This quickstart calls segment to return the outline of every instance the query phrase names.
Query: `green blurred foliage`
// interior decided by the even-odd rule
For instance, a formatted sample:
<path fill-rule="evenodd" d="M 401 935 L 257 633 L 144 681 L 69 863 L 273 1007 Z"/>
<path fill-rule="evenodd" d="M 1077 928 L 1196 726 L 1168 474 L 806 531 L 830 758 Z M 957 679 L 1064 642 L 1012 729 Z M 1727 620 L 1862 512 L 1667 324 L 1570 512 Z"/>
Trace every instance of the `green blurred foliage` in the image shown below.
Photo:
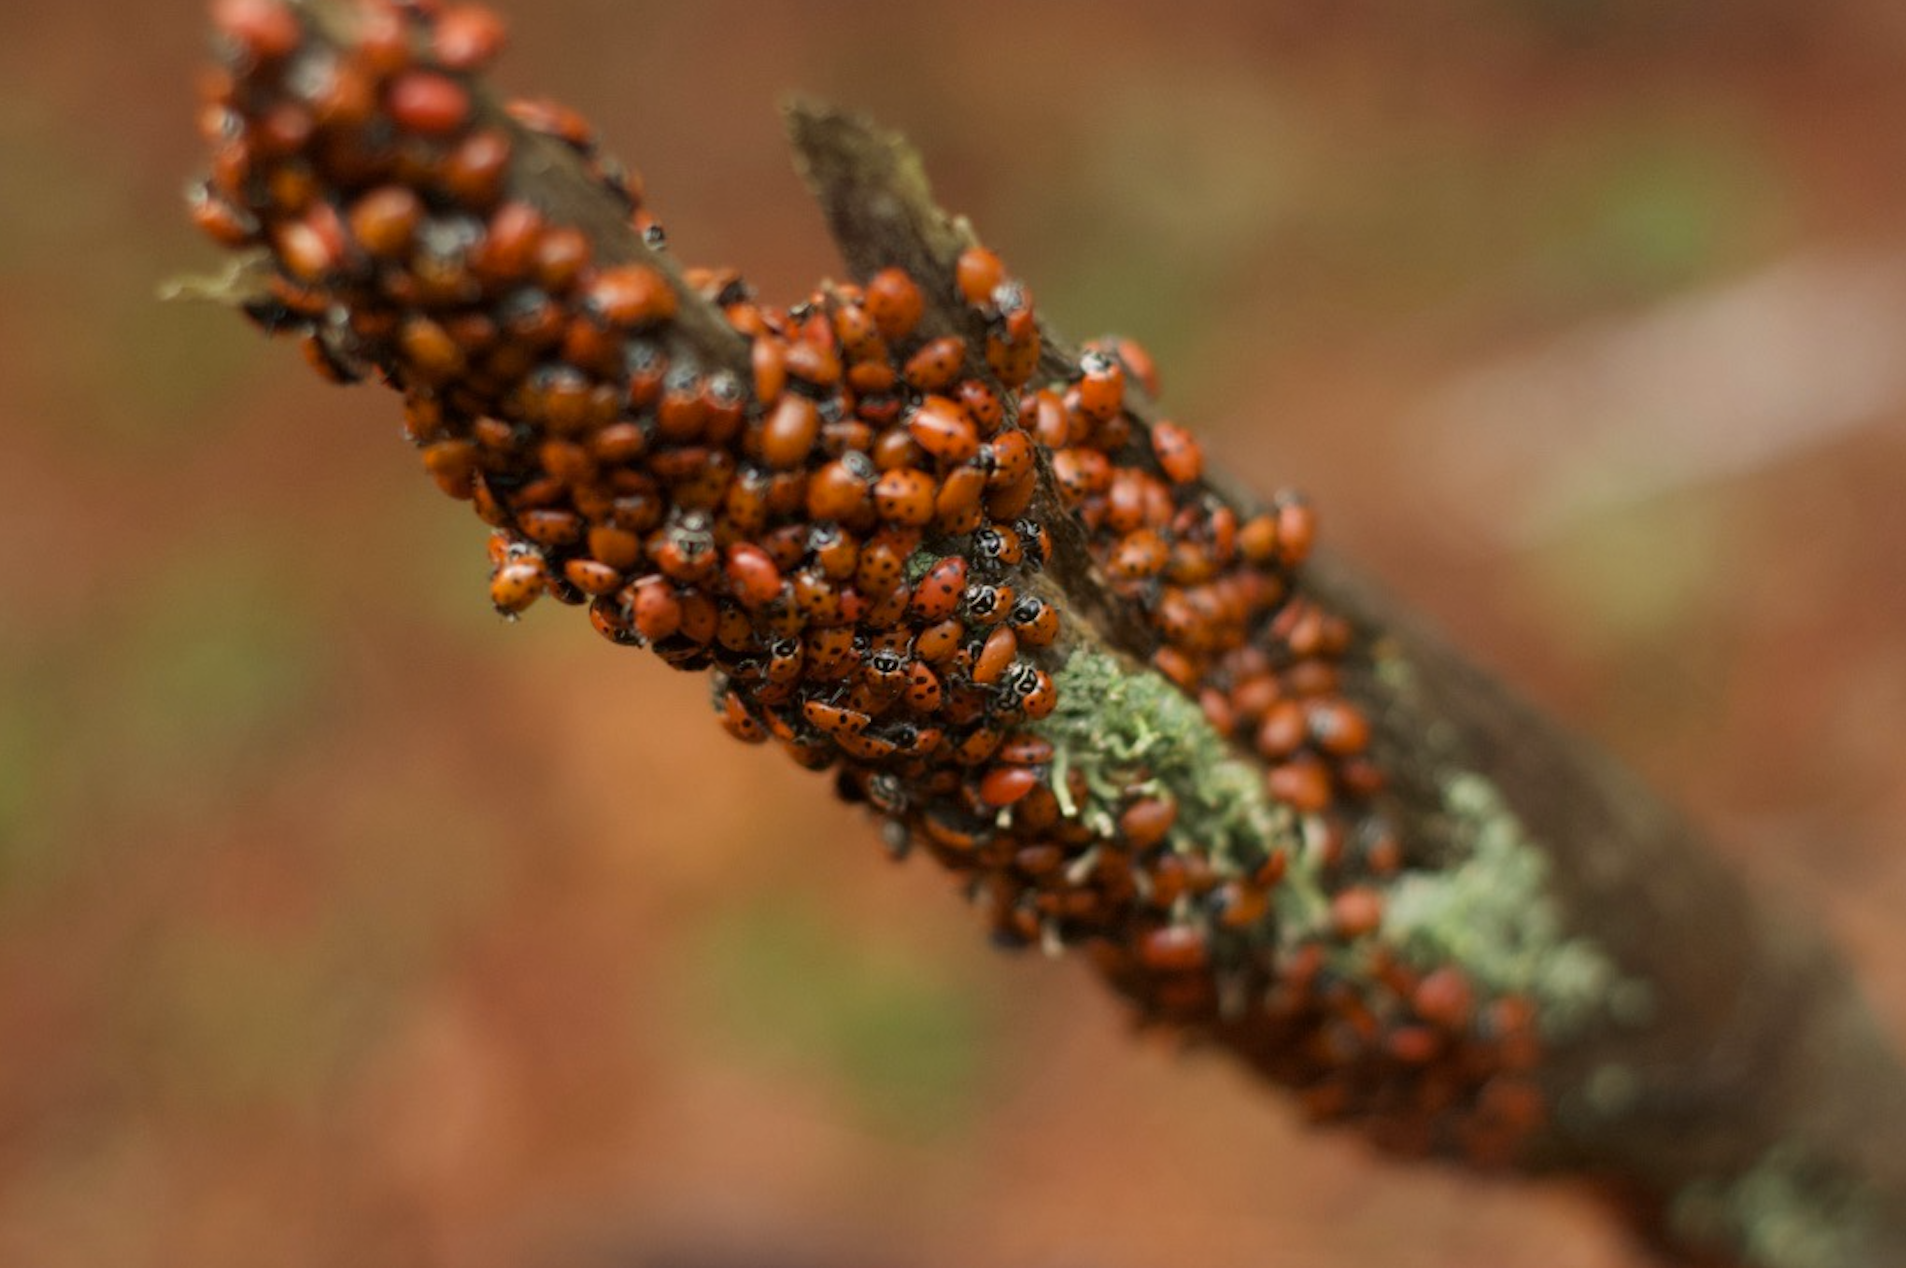
<path fill-rule="evenodd" d="M 958 1136 L 974 1128 L 985 1087 L 986 1013 L 981 1004 L 945 965 L 869 942 L 828 913 L 815 896 L 795 894 L 712 915 L 699 946 L 689 957 L 706 984 L 702 1003 L 714 1032 L 723 1035 L 734 1058 L 795 1079 L 835 1086 L 864 1125 L 883 1134 L 930 1140 Z"/>
<path fill-rule="evenodd" d="M 0 669 L 0 688 L 11 706 L 0 714 L 0 769 L 0 904 L 30 899 L 80 867 L 107 866 L 115 852 L 137 848 L 141 839 L 217 815 L 275 773 L 317 721 L 329 684 L 320 622 L 310 605 L 300 603 L 294 579 L 275 569 L 260 550 L 187 544 L 177 548 L 121 592 L 103 599 L 72 628 L 40 631 L 13 647 Z"/>

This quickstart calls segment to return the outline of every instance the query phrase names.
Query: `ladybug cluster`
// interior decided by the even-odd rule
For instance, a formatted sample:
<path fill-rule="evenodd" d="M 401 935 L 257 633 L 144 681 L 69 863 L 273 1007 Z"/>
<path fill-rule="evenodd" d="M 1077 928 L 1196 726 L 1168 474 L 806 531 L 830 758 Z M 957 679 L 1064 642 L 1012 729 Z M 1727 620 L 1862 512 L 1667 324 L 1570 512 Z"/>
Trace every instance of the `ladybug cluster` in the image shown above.
<path fill-rule="evenodd" d="M 1376 807 L 1384 778 L 1369 755 L 1370 721 L 1338 689 L 1353 631 L 1297 587 L 1315 519 L 1301 498 L 1245 513 L 1207 485 L 1198 442 L 1176 423 L 1141 424 L 1127 406 L 1128 383 L 1157 393 L 1151 360 L 1129 340 L 1106 340 L 1065 361 L 1043 343 L 1029 290 L 985 247 L 969 247 L 938 281 L 890 268 L 783 309 L 761 302 L 732 271 L 675 268 L 636 180 L 601 154 L 585 121 L 549 102 L 492 107 L 472 78 L 502 47 L 503 27 L 488 10 L 427 0 L 364 0 L 335 33 L 281 0 L 221 0 L 214 12 L 222 59 L 201 114 L 212 170 L 191 197 L 195 220 L 222 245 L 269 250 L 273 276 L 248 309 L 266 327 L 299 335 L 315 368 L 334 379 L 376 372 L 404 395 L 407 429 L 435 483 L 492 527 L 490 601 L 512 618 L 543 598 L 584 606 L 602 636 L 712 677 L 717 716 L 739 740 L 776 743 L 886 818 L 894 849 L 922 848 L 965 879 L 1003 944 L 1082 945 L 1148 1017 L 1221 1039 L 1300 1089 L 1319 1117 L 1360 1116 L 1397 1146 L 1499 1156 L 1539 1121 L 1532 1008 L 1512 997 L 1486 1001 L 1457 968 L 1413 969 L 1382 948 L 1383 884 L 1409 861 Z M 1069 667 L 1109 656 L 1147 657 L 1190 717 L 1260 764 L 1261 795 L 1291 832 L 1238 849 L 1218 849 L 1175 787 L 1142 760 L 1092 772 L 1057 722 Z M 1110 649 L 1046 565 L 1069 548 L 1141 635 Z M 547 192 L 555 169 L 609 214 L 610 234 Z M 1299 870 L 1317 900 L 1303 920 L 1277 900 Z"/>

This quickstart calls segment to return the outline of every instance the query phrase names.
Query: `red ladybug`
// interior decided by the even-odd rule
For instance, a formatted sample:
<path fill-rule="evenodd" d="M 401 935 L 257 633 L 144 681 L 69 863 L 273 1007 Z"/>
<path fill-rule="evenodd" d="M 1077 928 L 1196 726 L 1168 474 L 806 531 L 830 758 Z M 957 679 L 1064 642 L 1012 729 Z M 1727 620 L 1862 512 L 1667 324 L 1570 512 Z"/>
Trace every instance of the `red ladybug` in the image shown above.
<path fill-rule="evenodd" d="M 523 552 L 506 559 L 496 570 L 491 580 L 489 591 L 492 604 L 500 614 L 513 617 L 525 610 L 543 594 L 548 585 L 549 577 L 547 566 L 542 556 L 532 552 Z"/>

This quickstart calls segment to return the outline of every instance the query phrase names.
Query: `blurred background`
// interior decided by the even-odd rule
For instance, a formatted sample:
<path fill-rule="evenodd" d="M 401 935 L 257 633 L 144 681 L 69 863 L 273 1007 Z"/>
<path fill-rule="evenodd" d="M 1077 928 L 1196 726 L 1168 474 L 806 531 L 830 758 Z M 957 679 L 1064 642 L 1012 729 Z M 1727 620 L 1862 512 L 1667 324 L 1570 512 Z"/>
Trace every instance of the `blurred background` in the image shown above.
<path fill-rule="evenodd" d="M 512 626 L 488 610 L 483 527 L 424 480 L 386 392 L 332 389 L 229 313 L 154 301 L 163 279 L 218 263 L 183 218 L 203 11 L 151 0 L 96 7 L 10 0 L 0 24 L 0 435 L 0 1193 L 0 1265 L 575 1265 L 581 1268 L 1151 1268 L 1285 1263 L 1327 1268 L 1638 1268 L 1651 1262 L 1579 1190 L 1376 1165 L 1356 1141 L 1315 1133 L 1221 1060 L 1139 1040 L 1079 964 L 996 954 L 943 877 L 885 859 L 869 826 L 770 750 L 741 750 L 709 720 L 704 683 L 601 642 L 578 613 L 543 604 Z M 1250 482 L 1314 493 L 1327 534 L 1489 664 L 1687 804 L 1743 866 L 1820 914 L 1856 963 L 1890 1032 L 1905 1038 L 1906 582 L 1906 11 L 1893 0 L 1587 0 L 966 4 L 925 12 L 876 3 L 506 3 L 517 34 L 499 81 L 580 106 L 643 174 L 683 260 L 738 265 L 783 300 L 839 266 L 787 163 L 774 104 L 797 88 L 869 110 L 919 143 L 945 203 L 969 213 L 1065 330 L 1136 335 L 1163 367 L 1166 404 Z"/>

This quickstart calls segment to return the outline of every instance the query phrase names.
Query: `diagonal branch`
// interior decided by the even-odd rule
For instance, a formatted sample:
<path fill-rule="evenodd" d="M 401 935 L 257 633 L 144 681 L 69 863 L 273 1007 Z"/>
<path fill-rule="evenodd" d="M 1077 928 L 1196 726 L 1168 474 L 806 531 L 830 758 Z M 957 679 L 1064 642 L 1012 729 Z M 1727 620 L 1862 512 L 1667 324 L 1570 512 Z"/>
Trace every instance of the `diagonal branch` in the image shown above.
<path fill-rule="evenodd" d="M 1559 729 L 1455 654 L 1344 563 L 1326 555 L 1311 562 L 1304 584 L 1354 625 L 1367 656 L 1349 658 L 1346 692 L 1377 721 L 1379 762 L 1392 774 L 1391 799 L 1406 838 L 1446 841 L 1456 829 L 1450 795 L 1459 781 L 1481 778 L 1496 796 L 1489 808 L 1538 851 L 1562 925 L 1592 940 L 1620 969 L 1617 1005 L 1551 1048 L 1539 1076 L 1556 1112 L 1528 1157 L 1533 1165 L 1611 1177 L 1634 1194 L 1640 1215 L 1676 1242 L 1728 1246 L 1757 1264 L 1906 1263 L 1906 1075 L 1869 1015 L 1845 966 L 1801 918 L 1750 892 L 1682 819 L 1603 752 Z M 918 157 L 899 137 L 819 104 L 797 102 L 786 110 L 797 162 L 856 276 L 890 264 L 943 273 L 972 232 L 935 205 Z M 1055 368 L 1077 361 L 1072 345 L 1046 327 L 1047 358 Z M 1152 403 L 1128 391 L 1125 409 L 1146 426 L 1160 417 Z"/>
<path fill-rule="evenodd" d="M 582 605 L 612 643 L 649 647 L 675 668 L 713 671 L 718 712 L 739 739 L 776 742 L 881 816 L 891 846 L 917 849 L 965 879 L 1003 943 L 1081 950 L 1145 1020 L 1227 1048 L 1327 1119 L 1350 1120 L 1392 1150 L 1596 1174 L 1632 1190 L 1638 1215 L 1674 1241 L 1770 1268 L 1836 1268 L 1906 1261 L 1906 1081 L 1823 942 L 1748 893 L 1669 812 L 1606 759 L 1532 715 L 1329 558 L 1306 561 L 1315 521 L 1301 498 L 1258 503 L 1205 472 L 1195 441 L 1151 402 L 1142 353 L 1119 345 L 1079 349 L 1036 321 L 1029 290 L 933 201 L 918 157 L 899 139 L 817 104 L 789 108 L 795 149 L 859 285 L 827 288 L 784 310 L 759 302 L 732 272 L 679 268 L 632 187 L 561 112 L 511 113 L 486 93 L 470 37 L 474 10 L 322 0 L 224 0 L 225 81 L 215 88 L 214 164 L 195 211 L 212 235 L 265 261 L 219 292 L 273 329 L 304 336 L 321 370 L 373 369 L 404 395 L 410 432 L 437 482 L 494 527 L 492 601 L 512 615 L 544 594 Z"/>

